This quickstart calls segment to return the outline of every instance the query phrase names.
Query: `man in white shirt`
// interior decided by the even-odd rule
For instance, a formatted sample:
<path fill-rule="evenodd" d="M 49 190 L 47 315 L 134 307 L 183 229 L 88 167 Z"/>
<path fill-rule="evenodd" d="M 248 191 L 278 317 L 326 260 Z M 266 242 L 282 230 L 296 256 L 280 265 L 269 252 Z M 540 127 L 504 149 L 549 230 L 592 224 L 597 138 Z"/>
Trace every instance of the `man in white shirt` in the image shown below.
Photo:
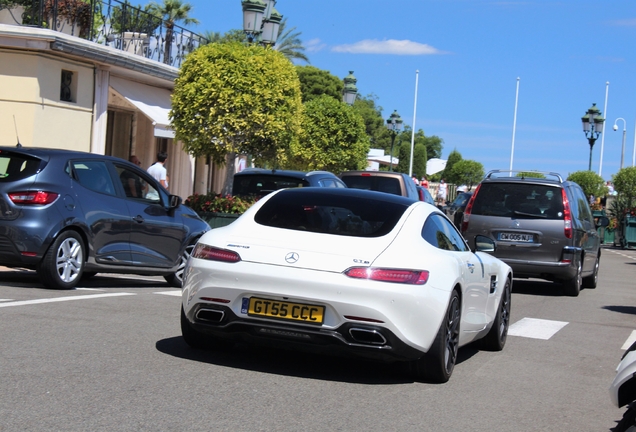
<path fill-rule="evenodd" d="M 155 179 L 159 181 L 161 185 L 168 189 L 167 176 L 167 171 L 164 165 L 168 155 L 164 152 L 159 152 L 157 155 L 157 161 L 153 165 L 148 168 L 148 173 L 152 175 Z"/>

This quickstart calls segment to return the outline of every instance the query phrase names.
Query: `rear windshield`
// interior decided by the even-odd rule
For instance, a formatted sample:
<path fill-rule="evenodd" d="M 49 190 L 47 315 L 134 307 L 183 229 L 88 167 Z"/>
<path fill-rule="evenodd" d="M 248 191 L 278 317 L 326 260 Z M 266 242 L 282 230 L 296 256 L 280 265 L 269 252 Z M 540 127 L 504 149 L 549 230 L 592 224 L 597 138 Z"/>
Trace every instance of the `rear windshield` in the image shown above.
<path fill-rule="evenodd" d="M 260 197 L 268 194 L 276 190 L 287 188 L 305 187 L 309 187 L 309 182 L 305 180 L 282 175 L 260 175 L 238 175 L 234 177 L 232 194 L 236 196 L 256 196 Z"/>
<path fill-rule="evenodd" d="M 351 175 L 342 177 L 343 182 L 350 188 L 370 190 L 394 194 L 397 195 L 402 195 L 399 179 L 394 177 L 372 176 L 356 176 Z"/>
<path fill-rule="evenodd" d="M 37 173 L 43 160 L 26 155 L 17 153 L 5 152 L 0 152 L 0 182 L 8 182 L 20 180 L 31 176 Z"/>
<path fill-rule="evenodd" d="M 477 215 L 512 217 L 529 217 L 551 219 L 563 219 L 563 204 L 561 188 L 543 185 L 506 183 L 482 183 L 473 205 L 472 214 Z"/>
<path fill-rule="evenodd" d="M 255 221 L 262 225 L 279 228 L 345 236 L 366 237 L 380 237 L 390 232 L 408 207 L 409 203 L 401 203 L 382 200 L 376 200 L 346 195 L 341 196 L 324 194 L 285 194 L 281 193 L 268 200 L 255 215 Z"/>

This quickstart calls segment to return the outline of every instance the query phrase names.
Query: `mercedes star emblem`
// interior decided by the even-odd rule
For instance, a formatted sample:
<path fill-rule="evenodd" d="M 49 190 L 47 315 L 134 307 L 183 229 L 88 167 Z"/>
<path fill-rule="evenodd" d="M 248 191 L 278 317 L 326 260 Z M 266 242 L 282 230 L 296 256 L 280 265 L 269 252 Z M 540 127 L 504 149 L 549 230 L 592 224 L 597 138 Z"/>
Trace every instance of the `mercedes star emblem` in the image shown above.
<path fill-rule="evenodd" d="M 289 263 L 295 263 L 298 261 L 299 257 L 298 253 L 294 252 L 289 252 L 285 257 L 286 262 Z"/>

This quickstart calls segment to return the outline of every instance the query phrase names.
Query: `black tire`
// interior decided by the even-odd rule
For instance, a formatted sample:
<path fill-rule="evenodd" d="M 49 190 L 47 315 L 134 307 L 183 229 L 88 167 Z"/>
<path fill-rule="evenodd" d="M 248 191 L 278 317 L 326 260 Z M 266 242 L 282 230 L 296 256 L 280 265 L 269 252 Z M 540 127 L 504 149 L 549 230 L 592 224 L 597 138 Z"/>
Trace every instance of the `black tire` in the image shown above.
<path fill-rule="evenodd" d="M 582 286 L 585 288 L 591 288 L 593 289 L 597 287 L 598 279 L 598 274 L 600 263 L 600 250 L 595 261 L 594 269 L 593 274 L 582 279 Z"/>
<path fill-rule="evenodd" d="M 482 339 L 481 344 L 482 349 L 490 351 L 500 351 L 504 348 L 507 338 L 510 320 L 511 302 L 511 282 L 508 278 L 504 286 L 500 302 L 496 317 L 492 327 L 486 336 Z"/>
<path fill-rule="evenodd" d="M 632 403 L 624 414 L 621 420 L 613 430 L 615 432 L 632 432 L 636 431 L 636 406 Z"/>
<path fill-rule="evenodd" d="M 97 272 L 90 272 L 84 271 L 82 274 L 82 280 L 87 280 L 92 278 L 97 275 Z"/>
<path fill-rule="evenodd" d="M 55 240 L 44 256 L 37 268 L 37 273 L 41 282 L 45 287 L 55 289 L 73 289 L 79 282 L 82 276 L 85 264 L 84 257 L 85 255 L 83 242 L 79 234 L 73 231 L 66 231 L 59 235 Z"/>
<path fill-rule="evenodd" d="M 186 264 L 194 248 L 196 241 L 187 246 L 180 258 L 179 266 L 176 272 L 163 277 L 168 283 L 168 284 L 176 288 L 183 288 L 183 278 Z"/>
<path fill-rule="evenodd" d="M 183 339 L 185 340 L 186 344 L 195 349 L 203 349 L 209 347 L 209 341 L 207 337 L 203 334 L 193 329 L 186 316 L 182 306 L 181 308 L 181 328 Z"/>
<path fill-rule="evenodd" d="M 563 291 L 565 295 L 575 297 L 579 295 L 582 283 L 582 267 L 581 260 L 577 258 L 576 261 L 576 275 L 572 278 L 568 280 L 563 281 Z"/>
<path fill-rule="evenodd" d="M 432 345 L 427 354 L 419 359 L 414 361 L 412 365 L 415 379 L 419 381 L 425 381 L 433 383 L 445 383 L 450 379 L 456 362 L 459 345 L 460 323 L 460 300 L 457 291 L 453 289 L 443 321 Z"/>

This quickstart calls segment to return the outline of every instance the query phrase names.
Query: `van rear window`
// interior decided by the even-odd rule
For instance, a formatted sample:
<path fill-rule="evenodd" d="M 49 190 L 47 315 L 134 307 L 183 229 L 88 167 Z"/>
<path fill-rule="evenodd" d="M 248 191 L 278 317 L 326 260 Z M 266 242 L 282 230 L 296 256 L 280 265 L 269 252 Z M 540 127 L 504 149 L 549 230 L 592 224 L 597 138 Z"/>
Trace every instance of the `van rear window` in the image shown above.
<path fill-rule="evenodd" d="M 399 179 L 394 177 L 372 176 L 366 176 L 346 175 L 342 177 L 343 182 L 350 188 L 369 190 L 383 192 L 398 195 L 402 195 L 400 183 Z"/>
<path fill-rule="evenodd" d="M 280 193 L 267 201 L 255 215 L 255 221 L 260 224 L 271 227 L 345 236 L 366 237 L 379 237 L 391 232 L 410 204 L 383 200 L 376 200 L 346 195 L 341 196 L 325 194 L 299 193 Z"/>
<path fill-rule="evenodd" d="M 497 183 L 487 183 L 483 182 L 473 204 L 472 214 L 477 215 L 511 217 L 529 217 L 549 219 L 563 219 L 563 203 L 561 189 L 557 187 L 533 184 Z"/>
<path fill-rule="evenodd" d="M 276 190 L 287 188 L 306 187 L 310 185 L 308 181 L 294 177 L 278 175 L 257 175 L 249 175 L 235 176 L 233 186 L 232 195 L 237 196 L 264 196 Z"/>

